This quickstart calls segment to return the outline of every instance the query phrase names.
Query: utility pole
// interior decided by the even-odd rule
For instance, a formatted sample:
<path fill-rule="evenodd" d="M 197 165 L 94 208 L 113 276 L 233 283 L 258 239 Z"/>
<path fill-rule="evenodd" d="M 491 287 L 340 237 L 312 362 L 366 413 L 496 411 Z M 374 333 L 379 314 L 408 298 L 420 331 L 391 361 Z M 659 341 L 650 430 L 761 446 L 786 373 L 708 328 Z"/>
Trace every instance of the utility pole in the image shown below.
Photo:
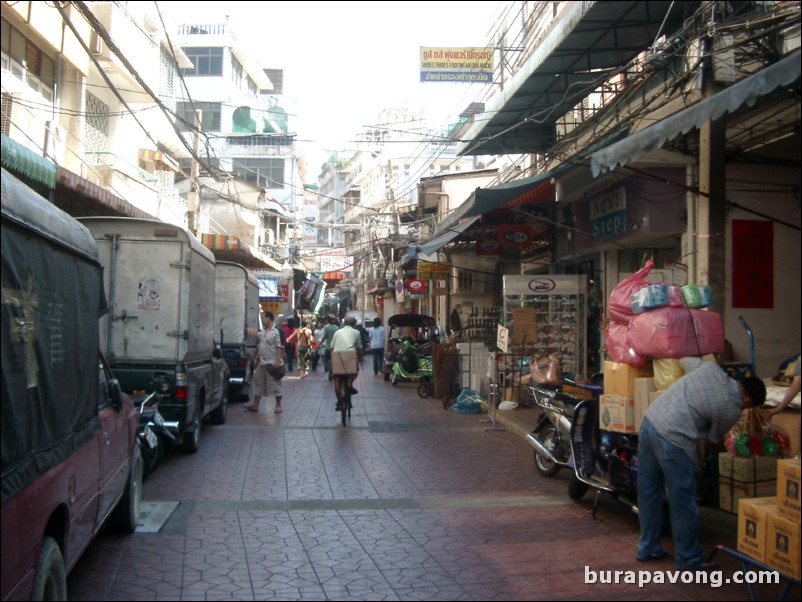
<path fill-rule="evenodd" d="M 193 126 L 193 155 L 191 163 L 190 176 L 190 184 L 188 196 L 188 213 L 187 217 L 189 230 L 194 236 L 198 236 L 197 214 L 199 202 L 199 164 L 196 158 L 198 156 L 199 144 L 199 133 L 201 125 L 201 111 L 197 109 L 194 113 Z"/>
<path fill-rule="evenodd" d="M 386 190 L 388 201 L 388 207 L 391 207 L 391 217 L 393 225 L 393 235 L 394 242 L 398 240 L 400 227 L 399 226 L 399 218 L 396 203 L 395 195 L 391 184 L 392 180 L 392 165 L 391 160 L 388 159 L 385 177 L 386 177 Z"/>

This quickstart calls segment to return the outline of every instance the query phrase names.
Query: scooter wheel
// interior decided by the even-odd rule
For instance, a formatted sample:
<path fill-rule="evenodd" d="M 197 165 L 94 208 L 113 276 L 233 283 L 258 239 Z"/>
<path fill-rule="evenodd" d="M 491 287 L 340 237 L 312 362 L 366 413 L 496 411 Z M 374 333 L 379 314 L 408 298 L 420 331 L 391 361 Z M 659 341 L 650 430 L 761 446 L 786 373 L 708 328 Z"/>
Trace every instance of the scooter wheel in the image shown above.
<path fill-rule="evenodd" d="M 537 450 L 533 450 L 535 467 L 538 473 L 546 477 L 551 477 L 557 474 L 560 470 L 561 466 L 541 454 Z M 548 426 L 541 431 L 538 437 L 545 447 L 553 451 L 555 443 L 556 431 L 554 427 Z"/>
<path fill-rule="evenodd" d="M 431 394 L 431 388 L 428 382 L 421 382 L 418 387 L 417 390 L 418 395 L 422 398 L 428 398 Z"/>
<path fill-rule="evenodd" d="M 582 499 L 589 489 L 591 487 L 586 483 L 585 483 L 578 478 L 575 473 L 572 473 L 569 478 L 568 493 L 569 498 L 574 501 L 578 501 Z"/>

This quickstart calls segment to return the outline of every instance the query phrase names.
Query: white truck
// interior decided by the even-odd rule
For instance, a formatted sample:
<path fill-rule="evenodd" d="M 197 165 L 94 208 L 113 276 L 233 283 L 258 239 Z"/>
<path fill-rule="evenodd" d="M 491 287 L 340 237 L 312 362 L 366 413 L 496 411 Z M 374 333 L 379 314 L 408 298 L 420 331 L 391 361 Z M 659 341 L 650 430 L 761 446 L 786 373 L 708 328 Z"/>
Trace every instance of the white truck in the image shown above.
<path fill-rule="evenodd" d="M 255 355 L 257 343 L 257 334 L 260 324 L 259 288 L 256 277 L 243 266 L 234 262 L 218 261 L 216 265 L 215 293 L 216 297 L 216 305 L 214 321 L 216 335 L 229 369 L 229 396 L 248 396 L 251 378 L 250 361 Z"/>
<path fill-rule="evenodd" d="M 109 313 L 101 319 L 101 345 L 125 391 L 158 391 L 166 396 L 158 406 L 166 424 L 187 453 L 196 453 L 199 447 L 202 421 L 208 416 L 213 424 L 225 423 L 228 400 L 228 370 L 220 349 L 214 342 L 215 276 L 216 263 L 213 254 L 184 228 L 158 221 L 133 218 L 87 217 L 80 220 L 94 236 L 104 270 L 104 283 L 109 305 Z"/>

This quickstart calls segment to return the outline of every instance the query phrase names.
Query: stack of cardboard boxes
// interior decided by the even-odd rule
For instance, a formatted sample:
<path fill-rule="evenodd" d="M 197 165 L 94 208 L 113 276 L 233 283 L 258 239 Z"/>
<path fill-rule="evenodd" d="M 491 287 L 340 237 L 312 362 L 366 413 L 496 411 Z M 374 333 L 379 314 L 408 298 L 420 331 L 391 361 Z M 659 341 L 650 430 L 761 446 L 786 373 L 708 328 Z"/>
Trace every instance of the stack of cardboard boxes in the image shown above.
<path fill-rule="evenodd" d="M 636 392 L 649 386 L 640 381 L 652 381 L 652 363 L 648 362 L 641 367 L 619 362 L 606 361 L 604 367 L 604 393 L 600 400 L 599 413 L 600 429 L 608 431 L 633 434 L 638 434 L 642 417 L 642 409 L 636 410 Z"/>
<path fill-rule="evenodd" d="M 800 564 L 800 458 L 777 460 L 776 496 L 740 499 L 738 505 L 738 551 L 769 567 L 788 577 L 799 580 L 802 573 Z"/>
<path fill-rule="evenodd" d="M 718 459 L 719 491 L 719 505 L 720 509 L 737 514 L 739 499 L 753 498 L 773 495 L 776 490 L 777 458 L 764 456 L 744 458 L 730 455 L 726 452 L 721 452 Z"/>

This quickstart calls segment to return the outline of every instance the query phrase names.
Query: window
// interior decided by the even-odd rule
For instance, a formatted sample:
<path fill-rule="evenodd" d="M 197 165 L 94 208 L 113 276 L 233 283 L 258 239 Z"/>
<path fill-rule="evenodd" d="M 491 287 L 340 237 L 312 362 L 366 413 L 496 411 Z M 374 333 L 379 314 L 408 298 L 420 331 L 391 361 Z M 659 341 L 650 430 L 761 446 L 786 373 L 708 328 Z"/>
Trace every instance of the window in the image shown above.
<path fill-rule="evenodd" d="M 232 158 L 234 174 L 252 184 L 261 188 L 274 189 L 283 189 L 285 186 L 284 171 L 285 173 L 285 159 L 254 158 Z"/>
<path fill-rule="evenodd" d="M 241 87 L 243 78 L 243 68 L 240 62 L 232 54 L 232 79 L 235 87 L 238 89 Z"/>
<path fill-rule="evenodd" d="M 221 103 L 201 102 L 177 102 L 177 117 L 178 115 L 177 124 L 181 131 L 190 131 L 194 122 L 194 114 L 193 107 L 201 112 L 201 130 L 207 132 L 217 132 L 221 131 Z"/>
<path fill-rule="evenodd" d="M 180 172 L 176 174 L 176 180 L 185 179 L 184 173 L 188 177 L 191 173 L 193 158 L 181 158 L 179 161 L 179 166 Z M 212 169 L 220 169 L 220 160 L 216 158 L 201 157 L 203 160 L 199 167 L 199 175 L 210 175 L 205 165 L 209 165 Z"/>
<path fill-rule="evenodd" d="M 196 47 L 184 49 L 186 55 L 193 63 L 194 67 L 182 69 L 182 74 L 186 76 L 223 76 L 223 59 L 224 49 L 220 47 Z"/>
<path fill-rule="evenodd" d="M 85 147 L 87 152 L 101 152 L 108 151 L 109 147 L 109 143 L 108 139 L 110 118 L 109 113 L 109 107 L 93 94 L 86 92 L 86 96 Z"/>
<path fill-rule="evenodd" d="M 53 91 L 55 79 L 55 62 L 7 21 L 2 19 L 2 34 L 0 38 L 2 42 L 2 70 L 10 72 L 16 77 L 25 82 L 34 90 L 40 93 L 49 101 L 54 97 Z"/>

